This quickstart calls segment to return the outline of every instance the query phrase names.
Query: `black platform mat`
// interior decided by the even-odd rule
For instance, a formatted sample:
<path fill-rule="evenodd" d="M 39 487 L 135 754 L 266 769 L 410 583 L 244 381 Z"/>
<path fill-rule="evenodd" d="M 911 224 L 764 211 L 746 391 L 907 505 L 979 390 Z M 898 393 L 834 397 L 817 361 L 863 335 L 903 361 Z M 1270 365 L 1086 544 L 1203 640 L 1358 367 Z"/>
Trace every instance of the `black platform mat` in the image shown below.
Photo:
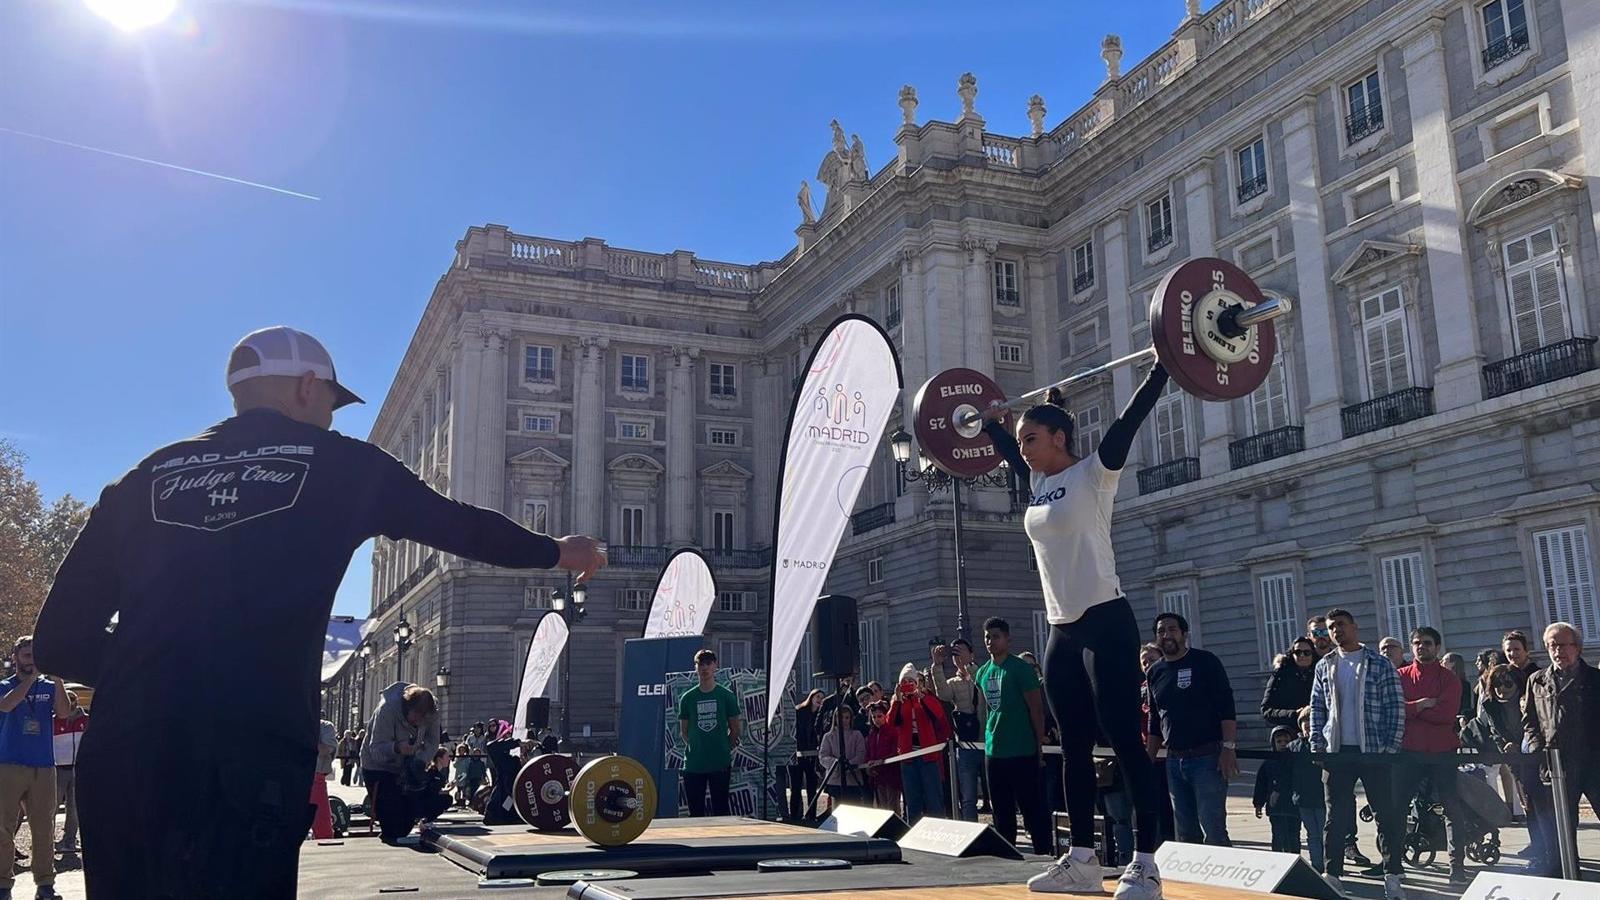
<path fill-rule="evenodd" d="M 861 864 L 899 861 L 900 847 L 884 839 L 846 835 L 740 817 L 715 817 L 698 819 L 669 819 L 656 822 L 638 840 L 626 845 L 609 848 L 591 844 L 574 830 L 544 834 L 522 826 L 469 826 L 436 824 L 423 831 L 423 843 L 460 865 L 489 878 L 531 877 L 544 872 L 579 869 L 625 869 L 647 874 L 701 874 L 716 870 L 753 869 L 760 860 L 801 856 L 837 858 Z"/>

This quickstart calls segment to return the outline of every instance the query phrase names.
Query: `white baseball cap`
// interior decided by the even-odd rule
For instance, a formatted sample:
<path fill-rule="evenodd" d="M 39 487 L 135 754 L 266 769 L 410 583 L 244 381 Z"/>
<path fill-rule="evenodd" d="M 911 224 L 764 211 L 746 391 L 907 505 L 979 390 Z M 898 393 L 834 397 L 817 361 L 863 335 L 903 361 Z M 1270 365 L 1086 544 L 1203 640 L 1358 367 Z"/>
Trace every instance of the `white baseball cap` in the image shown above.
<path fill-rule="evenodd" d="M 275 326 L 255 331 L 241 338 L 232 351 L 226 381 L 229 387 L 252 378 L 267 376 L 299 377 L 307 372 L 331 383 L 336 395 L 334 409 L 353 403 L 365 403 L 362 399 L 338 382 L 331 356 L 321 342 L 307 333 L 284 326 Z"/>

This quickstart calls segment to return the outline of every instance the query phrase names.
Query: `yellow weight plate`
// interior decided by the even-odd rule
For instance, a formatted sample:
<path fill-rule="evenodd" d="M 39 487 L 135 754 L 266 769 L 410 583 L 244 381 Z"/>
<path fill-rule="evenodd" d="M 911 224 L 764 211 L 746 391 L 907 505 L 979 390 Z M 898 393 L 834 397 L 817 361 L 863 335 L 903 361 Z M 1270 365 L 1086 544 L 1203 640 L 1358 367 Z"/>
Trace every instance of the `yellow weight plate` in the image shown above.
<path fill-rule="evenodd" d="M 621 756 L 609 756 L 594 760 L 579 770 L 570 791 L 572 817 L 580 833 L 594 843 L 603 846 L 620 846 L 637 839 L 650 825 L 657 807 L 657 789 L 649 772 L 637 761 Z"/>

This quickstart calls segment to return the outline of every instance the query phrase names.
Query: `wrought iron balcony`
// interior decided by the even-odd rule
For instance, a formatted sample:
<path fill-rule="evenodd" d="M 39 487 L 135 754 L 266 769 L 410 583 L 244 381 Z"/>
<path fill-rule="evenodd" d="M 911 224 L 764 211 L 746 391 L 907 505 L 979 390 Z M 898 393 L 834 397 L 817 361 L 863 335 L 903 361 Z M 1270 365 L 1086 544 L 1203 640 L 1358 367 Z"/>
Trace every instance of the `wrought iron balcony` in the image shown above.
<path fill-rule="evenodd" d="M 1173 240 L 1173 229 L 1169 226 L 1153 232 L 1149 235 L 1147 243 L 1148 251 L 1153 253 L 1171 244 Z"/>
<path fill-rule="evenodd" d="M 1173 487 L 1197 480 L 1201 477 L 1199 459 L 1194 457 L 1183 457 L 1169 462 L 1139 470 L 1138 475 L 1139 488 L 1142 495 Z"/>
<path fill-rule="evenodd" d="M 705 551 L 711 566 L 719 568 L 750 569 L 766 567 L 770 564 L 771 553 L 767 547 L 756 549 L 714 549 Z"/>
<path fill-rule="evenodd" d="M 997 289 L 995 292 L 995 301 L 996 305 L 1013 307 L 1020 306 L 1020 294 L 1018 290 L 1012 289 Z"/>
<path fill-rule="evenodd" d="M 901 322 L 901 310 L 897 308 L 893 308 L 888 311 L 885 318 L 884 325 L 886 330 L 892 330 L 900 326 Z"/>
<path fill-rule="evenodd" d="M 1492 42 L 1481 52 L 1484 71 L 1490 70 L 1530 49 L 1530 41 L 1526 28 L 1513 31 L 1506 36 Z"/>
<path fill-rule="evenodd" d="M 1594 337 L 1576 337 L 1541 347 L 1535 350 L 1486 365 L 1483 372 L 1486 397 L 1493 398 L 1526 388 L 1581 374 L 1594 369 Z"/>
<path fill-rule="evenodd" d="M 852 514 L 850 518 L 851 523 L 852 535 L 860 535 L 896 522 L 895 504 L 891 502 L 871 507 Z"/>
<path fill-rule="evenodd" d="M 1304 428 L 1297 426 L 1286 426 L 1229 443 L 1231 469 L 1237 469 L 1304 450 Z"/>
<path fill-rule="evenodd" d="M 1095 282 L 1095 278 L 1094 271 L 1091 269 L 1074 275 L 1073 284 L 1073 291 L 1076 293 L 1084 291 L 1094 286 Z"/>
<path fill-rule="evenodd" d="M 1348 144 L 1354 144 L 1382 129 L 1384 125 L 1383 109 L 1380 105 L 1374 104 L 1367 107 L 1352 110 L 1347 122 L 1347 140 Z"/>
<path fill-rule="evenodd" d="M 1343 435 L 1347 438 L 1432 415 L 1434 411 L 1431 387 L 1411 387 L 1341 409 L 1341 420 Z"/>
<path fill-rule="evenodd" d="M 607 556 L 609 565 L 615 567 L 657 569 L 664 566 L 670 554 L 669 548 L 661 546 L 643 546 L 612 545 L 608 547 Z"/>
<path fill-rule="evenodd" d="M 1237 188 L 1238 203 L 1243 204 L 1267 191 L 1267 175 L 1263 172 L 1244 181 Z"/>

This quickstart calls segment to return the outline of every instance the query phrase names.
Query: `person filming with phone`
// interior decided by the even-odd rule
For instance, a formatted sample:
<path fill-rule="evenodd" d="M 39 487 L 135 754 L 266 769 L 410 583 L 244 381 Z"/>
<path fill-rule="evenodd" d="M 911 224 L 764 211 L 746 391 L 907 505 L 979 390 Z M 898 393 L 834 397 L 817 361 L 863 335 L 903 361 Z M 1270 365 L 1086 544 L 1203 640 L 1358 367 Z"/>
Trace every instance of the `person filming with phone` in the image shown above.
<path fill-rule="evenodd" d="M 428 761 L 440 744 L 436 699 L 430 691 L 418 685 L 397 681 L 384 690 L 368 729 L 368 736 L 361 755 L 362 774 L 372 798 L 373 816 L 379 823 L 381 840 L 392 845 L 409 833 L 420 819 L 431 817 L 424 803 Z"/>

